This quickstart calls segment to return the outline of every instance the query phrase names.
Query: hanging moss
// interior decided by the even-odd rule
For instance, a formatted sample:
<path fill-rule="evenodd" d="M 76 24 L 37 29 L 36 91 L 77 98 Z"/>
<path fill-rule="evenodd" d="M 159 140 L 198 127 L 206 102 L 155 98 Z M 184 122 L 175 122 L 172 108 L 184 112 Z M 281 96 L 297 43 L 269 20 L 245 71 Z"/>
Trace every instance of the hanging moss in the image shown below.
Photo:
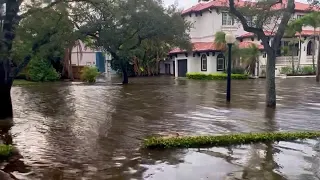
<path fill-rule="evenodd" d="M 169 137 L 152 137 L 144 140 L 144 148 L 158 148 L 162 149 L 167 148 L 197 148 L 204 147 L 223 146 L 236 145 L 256 143 L 264 142 L 281 141 L 290 141 L 300 139 L 310 139 L 320 137 L 320 132 L 313 131 L 315 132 L 281 132 L 259 133 L 250 133 L 236 134 L 213 136 L 201 136 Z"/>

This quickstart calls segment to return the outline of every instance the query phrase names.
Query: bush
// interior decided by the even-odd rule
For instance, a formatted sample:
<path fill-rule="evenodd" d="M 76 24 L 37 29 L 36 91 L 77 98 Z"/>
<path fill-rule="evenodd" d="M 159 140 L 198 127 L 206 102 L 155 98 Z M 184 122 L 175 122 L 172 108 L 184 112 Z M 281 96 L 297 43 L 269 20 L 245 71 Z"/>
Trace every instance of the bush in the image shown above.
<path fill-rule="evenodd" d="M 301 69 L 301 74 L 307 75 L 311 75 L 315 73 L 315 71 L 314 71 L 312 66 L 303 66 Z"/>
<path fill-rule="evenodd" d="M 34 57 L 28 66 L 28 78 L 32 81 L 38 82 L 41 81 L 55 81 L 59 79 L 60 77 L 60 76 L 53 67 L 48 60 L 44 60 L 44 59 L 38 57 Z"/>
<path fill-rule="evenodd" d="M 95 67 L 86 66 L 82 69 L 81 74 L 81 79 L 86 82 L 92 83 L 96 82 L 96 79 L 99 74 L 98 69 Z"/>
<path fill-rule="evenodd" d="M 246 69 L 242 67 L 232 67 L 231 72 L 233 74 L 246 74 Z M 225 73 L 227 73 L 227 70 L 222 71 Z"/>
<path fill-rule="evenodd" d="M 188 79 L 205 80 L 226 80 L 227 78 L 227 74 L 225 73 L 216 73 L 212 74 L 196 73 L 187 73 L 187 77 Z M 231 74 L 231 79 L 248 79 L 248 75 L 246 74 Z"/>
<path fill-rule="evenodd" d="M 218 146 L 225 146 L 246 144 L 257 143 L 269 142 L 280 141 L 290 141 L 300 139 L 310 139 L 320 137 L 320 131 L 312 131 L 310 132 L 279 132 L 257 133 L 250 133 L 236 134 L 213 136 L 185 136 L 178 137 L 180 136 L 174 137 L 154 137 L 148 138 L 144 140 L 144 147 L 149 148 L 196 148 Z"/>
<path fill-rule="evenodd" d="M 292 68 L 288 66 L 286 67 L 281 67 L 280 72 L 282 74 L 287 74 L 285 75 L 292 73 Z"/>
<path fill-rule="evenodd" d="M 246 71 L 245 68 L 241 67 L 234 67 L 231 69 L 231 73 L 234 74 L 245 74 Z"/>
<path fill-rule="evenodd" d="M 8 157 L 12 154 L 13 148 L 13 146 L 11 145 L 0 144 L 0 156 L 2 160 L 2 158 L 6 158 Z"/>

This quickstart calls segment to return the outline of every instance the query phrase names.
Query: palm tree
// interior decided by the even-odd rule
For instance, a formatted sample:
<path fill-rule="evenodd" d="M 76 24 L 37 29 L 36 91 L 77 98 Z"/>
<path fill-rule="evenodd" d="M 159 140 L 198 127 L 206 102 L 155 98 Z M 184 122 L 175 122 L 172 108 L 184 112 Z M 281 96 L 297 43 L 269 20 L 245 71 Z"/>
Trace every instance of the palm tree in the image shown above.
<path fill-rule="evenodd" d="M 298 42 L 298 61 L 296 69 L 296 71 L 299 71 L 301 59 L 301 46 L 303 39 L 302 41 L 301 31 L 302 33 L 303 21 L 302 23 L 301 18 L 290 23 L 287 27 L 285 33 L 287 35 L 290 37 L 292 37 L 291 44 L 290 42 L 291 45 L 294 44 L 294 49 L 295 47 L 296 42 Z M 298 41 L 295 37 L 296 33 L 298 33 L 299 34 L 298 39 Z M 293 72 L 294 70 L 294 65 L 293 67 Z M 294 51 L 293 48 L 292 51 Z"/>
<path fill-rule="evenodd" d="M 214 43 L 217 49 L 224 51 L 224 55 L 227 59 L 228 55 L 228 49 L 226 47 L 225 34 L 226 36 L 225 32 L 219 31 L 215 33 L 215 36 Z M 232 47 L 232 52 L 231 50 L 232 58 L 232 62 L 233 67 L 234 67 L 240 63 L 236 63 L 240 60 L 239 57 L 239 47 L 237 43 L 235 43 Z"/>
<path fill-rule="evenodd" d="M 256 67 L 256 62 L 257 64 L 260 53 L 259 49 L 256 45 L 252 43 L 249 47 L 239 50 L 239 54 L 241 58 L 242 63 L 246 64 L 245 65 L 245 68 L 249 74 L 254 75 Z"/>
<path fill-rule="evenodd" d="M 292 22 L 286 27 L 285 34 L 286 37 L 290 37 L 289 46 L 289 52 L 291 49 L 291 58 L 292 70 L 292 74 L 295 74 L 295 65 L 294 61 L 295 51 L 298 51 L 299 53 L 299 58 L 297 67 L 297 71 L 298 71 L 300 62 L 301 54 L 301 38 L 302 24 L 300 20 L 298 20 L 293 22 Z M 299 39 L 296 38 L 296 33 L 299 32 Z M 296 45 L 298 42 L 299 46 L 297 50 L 296 48 Z"/>
<path fill-rule="evenodd" d="M 226 45 L 225 36 L 226 35 L 225 32 L 219 31 L 217 33 L 216 31 L 214 42 L 215 46 L 216 44 L 217 49 L 224 50 L 226 49 Z"/>

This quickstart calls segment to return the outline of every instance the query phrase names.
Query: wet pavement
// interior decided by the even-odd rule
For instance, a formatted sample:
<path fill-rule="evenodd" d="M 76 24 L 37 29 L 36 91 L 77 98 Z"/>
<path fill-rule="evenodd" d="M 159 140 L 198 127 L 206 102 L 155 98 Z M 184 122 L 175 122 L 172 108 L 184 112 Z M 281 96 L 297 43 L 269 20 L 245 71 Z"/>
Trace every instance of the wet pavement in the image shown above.
<path fill-rule="evenodd" d="M 277 79 L 277 99 L 278 105 L 276 110 L 266 109 L 264 105 L 265 95 L 265 80 L 261 79 L 242 81 L 232 81 L 232 103 L 228 106 L 225 101 L 226 81 L 196 81 L 181 79 L 177 80 L 170 77 L 156 77 L 152 78 L 136 78 L 130 79 L 132 84 L 125 86 L 114 85 L 110 82 L 88 85 L 65 83 L 57 83 L 38 86 L 13 87 L 12 94 L 14 109 L 14 125 L 12 129 L 13 141 L 24 157 L 23 161 L 29 171 L 12 173 L 20 179 L 43 180 L 103 180 L 107 179 L 122 180 L 131 179 L 174 180 L 234 180 L 238 179 L 267 180 L 315 180 L 320 178 L 320 145 L 318 140 L 311 140 L 227 147 L 223 148 L 193 149 L 159 151 L 140 149 L 141 139 L 149 135 L 166 132 L 177 132 L 190 135 L 201 134 L 222 134 L 240 132 L 303 130 L 318 130 L 320 126 L 320 85 L 315 83 L 314 78 Z"/>

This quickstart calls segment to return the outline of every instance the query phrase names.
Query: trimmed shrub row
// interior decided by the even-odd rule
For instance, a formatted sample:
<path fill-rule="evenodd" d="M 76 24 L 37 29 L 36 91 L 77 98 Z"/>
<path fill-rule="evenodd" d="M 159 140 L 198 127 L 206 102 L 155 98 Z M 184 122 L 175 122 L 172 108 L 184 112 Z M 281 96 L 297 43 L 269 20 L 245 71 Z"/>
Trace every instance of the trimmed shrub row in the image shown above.
<path fill-rule="evenodd" d="M 226 80 L 227 78 L 227 74 L 225 73 L 215 73 L 211 74 L 199 73 L 187 73 L 187 75 L 186 75 L 188 79 L 205 80 Z M 244 79 L 248 79 L 248 75 L 246 74 L 231 74 L 231 79 L 236 79 L 240 80 Z"/>
<path fill-rule="evenodd" d="M 288 66 L 284 67 L 281 67 L 280 72 L 281 74 L 285 74 L 289 76 L 292 75 L 290 76 L 297 75 L 315 75 L 315 71 L 316 72 L 313 68 L 313 66 L 304 66 L 300 67 L 298 71 L 295 71 L 295 74 L 292 74 L 292 67 Z"/>
<path fill-rule="evenodd" d="M 310 139 L 320 137 L 320 132 L 313 131 L 315 132 L 281 132 L 259 133 L 250 133 L 236 134 L 213 136 L 194 136 L 178 137 L 152 137 L 144 140 L 144 148 L 158 148 L 162 149 L 167 148 L 199 148 L 203 147 L 224 146 L 237 145 L 246 144 L 266 142 L 281 141 L 290 141 L 300 139 Z"/>

